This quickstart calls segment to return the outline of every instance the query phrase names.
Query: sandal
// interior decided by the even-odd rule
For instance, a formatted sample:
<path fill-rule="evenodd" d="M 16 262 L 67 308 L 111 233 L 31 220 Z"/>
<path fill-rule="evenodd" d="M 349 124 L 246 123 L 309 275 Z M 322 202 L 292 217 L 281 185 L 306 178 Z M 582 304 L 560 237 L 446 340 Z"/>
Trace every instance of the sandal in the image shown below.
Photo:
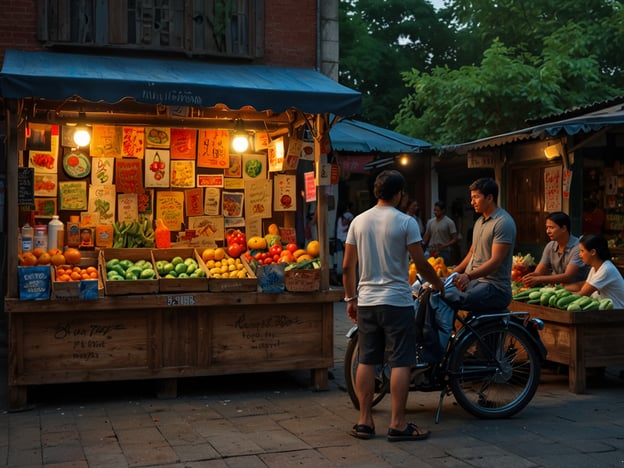
<path fill-rule="evenodd" d="M 387 439 L 392 442 L 397 441 L 424 440 L 430 436 L 430 431 L 425 429 L 417 428 L 419 427 L 412 423 L 408 423 L 406 428 L 402 431 L 395 429 L 389 429 L 388 432 Z"/>
<path fill-rule="evenodd" d="M 351 430 L 350 435 L 356 438 L 367 440 L 375 436 L 375 431 L 374 427 L 362 424 L 355 424 Z"/>

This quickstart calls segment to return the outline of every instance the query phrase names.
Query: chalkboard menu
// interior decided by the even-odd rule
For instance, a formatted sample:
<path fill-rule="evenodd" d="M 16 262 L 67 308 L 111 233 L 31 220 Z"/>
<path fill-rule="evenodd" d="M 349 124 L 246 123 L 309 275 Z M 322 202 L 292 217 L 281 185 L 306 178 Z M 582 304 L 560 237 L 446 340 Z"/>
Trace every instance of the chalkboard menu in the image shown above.
<path fill-rule="evenodd" d="M 34 206 L 34 168 L 18 168 L 18 205 L 27 205 Z"/>

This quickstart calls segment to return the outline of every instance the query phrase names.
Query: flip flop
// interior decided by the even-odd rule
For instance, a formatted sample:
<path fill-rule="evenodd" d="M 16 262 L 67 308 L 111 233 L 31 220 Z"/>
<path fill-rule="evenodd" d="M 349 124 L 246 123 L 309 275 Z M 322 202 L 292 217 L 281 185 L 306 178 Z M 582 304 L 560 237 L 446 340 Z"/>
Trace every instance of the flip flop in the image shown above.
<path fill-rule="evenodd" d="M 407 441 L 422 440 L 428 438 L 430 435 L 430 431 L 425 429 L 417 428 L 419 427 L 412 423 L 408 423 L 406 429 L 402 431 L 395 429 L 389 429 L 387 437 L 388 441 L 392 442 L 397 441 Z"/>
<path fill-rule="evenodd" d="M 374 427 L 362 424 L 355 424 L 351 430 L 350 435 L 356 438 L 367 440 L 375 436 L 375 431 Z"/>

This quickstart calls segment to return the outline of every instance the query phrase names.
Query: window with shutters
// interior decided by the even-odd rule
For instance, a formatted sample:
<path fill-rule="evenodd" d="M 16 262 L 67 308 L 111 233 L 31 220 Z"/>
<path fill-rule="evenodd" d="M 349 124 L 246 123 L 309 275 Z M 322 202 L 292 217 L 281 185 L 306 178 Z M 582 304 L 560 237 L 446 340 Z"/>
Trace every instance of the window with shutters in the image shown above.
<path fill-rule="evenodd" d="M 243 58 L 254 58 L 262 55 L 263 18 L 264 0 L 40 0 L 40 9 L 38 30 L 39 38 L 49 46 L 98 47 L 169 52 L 178 52 L 190 55 L 204 55 Z"/>

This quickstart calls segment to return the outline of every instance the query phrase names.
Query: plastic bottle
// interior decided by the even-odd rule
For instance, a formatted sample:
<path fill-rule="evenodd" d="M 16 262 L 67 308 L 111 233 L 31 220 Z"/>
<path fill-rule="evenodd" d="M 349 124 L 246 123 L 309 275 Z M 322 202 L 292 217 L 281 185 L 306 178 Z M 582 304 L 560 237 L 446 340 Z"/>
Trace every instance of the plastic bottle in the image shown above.
<path fill-rule="evenodd" d="M 169 230 L 161 219 L 157 219 L 156 223 L 157 225 L 155 231 L 155 242 L 157 248 L 171 248 L 171 235 Z"/>
<path fill-rule="evenodd" d="M 48 248 L 51 249 L 57 248 L 63 251 L 64 243 L 64 226 L 63 222 L 59 220 L 59 215 L 53 215 L 52 220 L 48 224 Z"/>
<path fill-rule="evenodd" d="M 48 251 L 48 240 L 47 225 L 35 225 L 34 230 L 34 240 L 33 244 L 34 248 L 39 248 Z"/>
<path fill-rule="evenodd" d="M 31 252 L 34 250 L 34 229 L 28 222 L 21 228 L 22 253 Z"/>

